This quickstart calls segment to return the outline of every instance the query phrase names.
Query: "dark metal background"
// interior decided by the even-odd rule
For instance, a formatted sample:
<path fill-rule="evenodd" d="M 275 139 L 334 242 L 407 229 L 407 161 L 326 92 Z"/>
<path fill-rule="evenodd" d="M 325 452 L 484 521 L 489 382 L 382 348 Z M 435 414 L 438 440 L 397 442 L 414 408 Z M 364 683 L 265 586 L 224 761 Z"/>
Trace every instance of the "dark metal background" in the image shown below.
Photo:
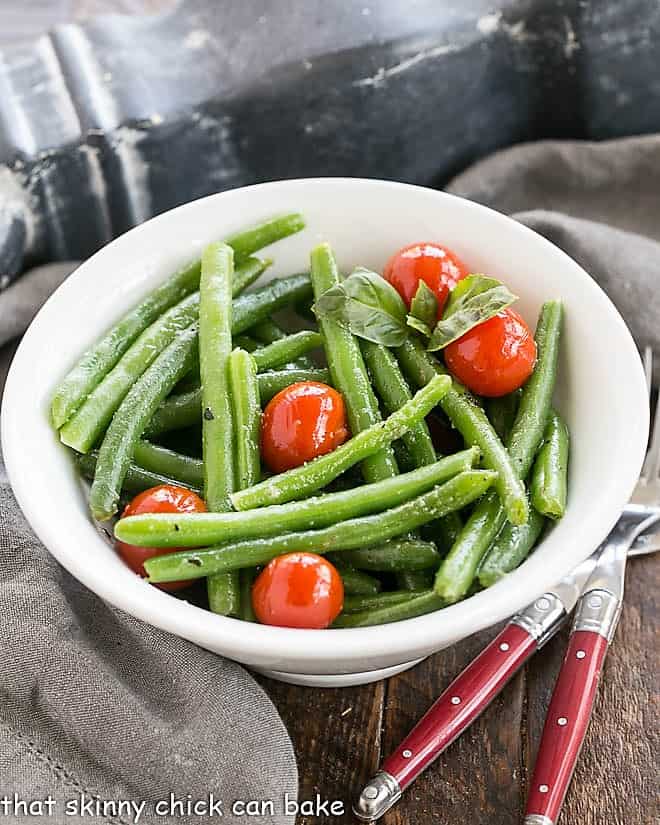
<path fill-rule="evenodd" d="M 511 143 L 547 137 L 601 139 L 660 130 L 660 3 L 656 0 L 519 0 L 496 7 L 485 0 L 380 0 L 376 2 L 345 0 L 188 0 L 170 12 L 154 18 L 109 17 L 59 27 L 33 44 L 16 46 L 0 53 L 0 288 L 7 285 L 26 263 L 48 259 L 85 257 L 116 235 L 156 213 L 205 194 L 268 179 L 314 175 L 355 175 L 383 177 L 436 186 L 478 157 Z"/>

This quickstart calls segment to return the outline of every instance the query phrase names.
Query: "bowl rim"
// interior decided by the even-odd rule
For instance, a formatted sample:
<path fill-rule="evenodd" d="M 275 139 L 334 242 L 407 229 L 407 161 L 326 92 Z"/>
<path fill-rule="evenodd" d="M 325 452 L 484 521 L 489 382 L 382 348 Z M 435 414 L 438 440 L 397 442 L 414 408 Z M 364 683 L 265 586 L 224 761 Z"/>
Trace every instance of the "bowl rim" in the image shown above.
<path fill-rule="evenodd" d="M 488 207 L 448 193 L 411 184 L 367 178 L 337 177 L 317 177 L 264 182 L 207 196 L 173 208 L 124 233 L 84 262 L 51 296 L 33 320 L 17 350 L 6 381 L 1 414 L 2 449 L 9 479 L 22 512 L 46 548 L 72 575 L 106 601 L 144 621 L 204 646 L 248 662 L 263 658 L 264 649 L 272 660 L 303 659 L 311 664 L 337 659 L 358 663 L 367 655 L 372 659 L 414 658 L 418 651 L 430 651 L 502 621 L 553 585 L 603 540 L 618 518 L 619 509 L 594 501 L 595 514 L 583 552 L 576 554 L 574 547 L 542 560 L 533 554 L 521 566 L 493 586 L 462 601 L 442 609 L 440 623 L 436 612 L 388 625 L 388 633 L 383 633 L 383 626 L 359 628 L 312 630 L 266 626 L 217 615 L 170 595 L 133 576 L 132 583 L 120 576 L 104 578 L 96 576 L 82 554 L 71 552 L 65 536 L 48 522 L 30 492 L 30 472 L 24 472 L 19 440 L 22 407 L 27 402 L 21 387 L 23 374 L 30 368 L 30 352 L 58 303 L 75 296 L 77 284 L 101 261 L 109 248 L 122 244 L 131 245 L 147 225 L 164 224 L 204 203 L 210 206 L 222 198 L 223 207 L 247 192 L 257 198 L 262 191 L 275 187 L 338 186 L 370 187 L 376 190 L 411 190 L 430 201 L 460 201 L 465 212 L 488 213 L 488 220 L 527 241 L 532 236 L 540 251 L 551 255 L 586 283 L 590 300 L 600 305 L 618 331 L 630 368 L 628 391 L 636 395 L 636 403 L 646 398 L 645 378 L 637 349 L 625 322 L 610 299 L 582 267 L 559 248 L 528 227 Z M 646 444 L 649 412 L 645 403 L 637 403 L 636 449 L 630 450 L 626 467 L 617 468 L 616 497 L 620 509 L 628 499 L 639 475 Z M 62 449 L 62 461 L 70 460 Z"/>

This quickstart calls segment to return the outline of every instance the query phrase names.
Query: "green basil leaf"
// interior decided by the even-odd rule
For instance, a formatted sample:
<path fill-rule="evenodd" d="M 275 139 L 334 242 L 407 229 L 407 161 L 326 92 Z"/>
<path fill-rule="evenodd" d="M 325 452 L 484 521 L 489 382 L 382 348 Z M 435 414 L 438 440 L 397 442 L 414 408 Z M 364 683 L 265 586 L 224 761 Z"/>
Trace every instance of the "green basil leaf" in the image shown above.
<path fill-rule="evenodd" d="M 420 333 L 426 338 L 430 338 L 433 329 L 427 324 L 412 314 L 408 314 L 406 321 L 408 327 L 415 330 Z"/>
<path fill-rule="evenodd" d="M 518 298 L 496 279 L 477 274 L 462 279 L 452 291 L 442 318 L 435 327 L 427 348 L 430 352 L 442 349 L 477 325 L 482 323 L 494 316 L 503 309 L 511 305 Z"/>
<path fill-rule="evenodd" d="M 410 314 L 420 321 L 427 327 L 432 329 L 436 321 L 438 312 L 438 302 L 436 296 L 424 281 L 420 279 L 415 295 L 411 303 Z"/>
<path fill-rule="evenodd" d="M 328 318 L 346 327 L 355 335 L 364 339 L 387 346 L 401 346 L 407 337 L 406 320 L 406 307 L 398 292 L 379 274 L 363 268 L 356 268 L 344 281 L 328 290 L 319 297 L 314 306 L 314 311 L 318 318 Z"/>

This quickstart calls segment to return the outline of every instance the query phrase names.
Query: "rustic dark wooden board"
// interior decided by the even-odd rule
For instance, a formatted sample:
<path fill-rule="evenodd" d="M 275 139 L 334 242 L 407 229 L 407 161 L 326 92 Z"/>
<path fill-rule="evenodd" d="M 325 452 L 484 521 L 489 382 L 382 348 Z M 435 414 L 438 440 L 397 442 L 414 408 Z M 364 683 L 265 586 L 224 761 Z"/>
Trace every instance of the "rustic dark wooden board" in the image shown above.
<path fill-rule="evenodd" d="M 660 566 L 657 557 L 633 559 L 628 567 L 626 604 L 614 644 L 610 652 L 587 740 L 560 821 L 560 825 L 651 825 L 660 821 L 657 799 L 658 711 L 658 674 Z M 322 690 L 296 687 L 263 680 L 291 734 L 298 757 L 301 799 L 308 799 L 318 792 L 323 798 L 344 800 L 349 811 L 352 798 L 386 753 L 390 751 L 448 683 L 495 634 L 492 629 L 464 641 L 384 683 L 353 688 Z M 515 679 L 467 733 L 457 742 L 407 791 L 399 805 L 381 820 L 386 825 L 464 825 L 514 825 L 521 820 L 527 788 L 550 694 L 566 645 L 566 632 L 550 643 Z M 300 818 L 298 825 L 339 825 L 357 821 L 348 813 L 339 817 Z"/>

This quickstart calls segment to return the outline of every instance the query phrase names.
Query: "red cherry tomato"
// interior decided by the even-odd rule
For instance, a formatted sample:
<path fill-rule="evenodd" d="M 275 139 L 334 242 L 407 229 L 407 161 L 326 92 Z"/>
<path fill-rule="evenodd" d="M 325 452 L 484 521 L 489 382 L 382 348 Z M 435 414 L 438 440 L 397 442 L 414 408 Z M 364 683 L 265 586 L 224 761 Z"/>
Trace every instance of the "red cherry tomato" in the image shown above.
<path fill-rule="evenodd" d="M 148 513 L 185 513 L 206 512 L 207 508 L 203 500 L 195 493 L 185 488 L 172 485 L 160 485 L 144 491 L 133 498 L 123 511 L 122 517 Z M 116 545 L 117 552 L 123 560 L 134 572 L 143 577 L 147 576 L 144 566 L 144 562 L 152 557 L 178 551 L 184 548 L 163 548 L 135 546 L 117 540 Z M 174 591 L 181 589 L 189 585 L 190 581 L 177 581 L 155 585 L 163 590 Z"/>
<path fill-rule="evenodd" d="M 421 242 L 404 247 L 391 257 L 384 269 L 384 276 L 397 290 L 409 308 L 416 293 L 420 280 L 424 281 L 434 294 L 438 302 L 438 317 L 440 317 L 446 303 L 450 290 L 454 288 L 458 282 L 469 274 L 469 270 L 455 253 L 440 244 Z"/>
<path fill-rule="evenodd" d="M 445 362 L 451 373 L 476 394 L 489 397 L 498 397 L 514 391 L 528 379 L 533 370 L 536 358 L 536 345 L 530 329 L 518 313 L 510 309 L 505 309 L 490 319 L 474 327 L 444 349 Z"/>
<path fill-rule="evenodd" d="M 261 447 L 263 459 L 272 472 L 279 473 L 302 464 L 337 448 L 348 438 L 348 431 L 343 396 L 332 388 L 322 383 L 303 381 L 285 388 L 271 399 L 263 414 L 261 430 Z"/>
<path fill-rule="evenodd" d="M 325 628 L 337 617 L 343 606 L 344 591 L 342 579 L 335 567 L 323 557 L 310 552 L 296 552 L 274 558 L 255 580 L 252 590 L 252 605 L 260 623 L 285 627 L 310 628 Z"/>

